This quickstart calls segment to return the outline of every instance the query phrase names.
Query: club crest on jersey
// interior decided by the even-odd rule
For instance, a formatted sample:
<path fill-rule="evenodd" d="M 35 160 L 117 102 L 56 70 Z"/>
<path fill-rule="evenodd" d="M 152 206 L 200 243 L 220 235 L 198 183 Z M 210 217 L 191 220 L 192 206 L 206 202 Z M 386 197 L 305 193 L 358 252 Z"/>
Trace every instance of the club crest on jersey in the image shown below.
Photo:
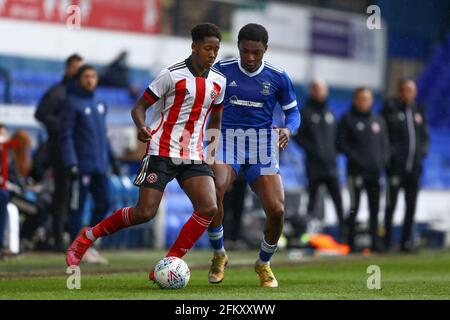
<path fill-rule="evenodd" d="M 372 131 L 376 134 L 377 134 L 381 131 L 381 127 L 379 123 L 377 122 L 373 122 L 371 126 L 372 127 Z"/>
<path fill-rule="evenodd" d="M 152 184 L 157 182 L 158 180 L 158 175 L 155 173 L 151 173 L 147 176 L 146 181 L 151 184 Z"/>
<path fill-rule="evenodd" d="M 218 94 L 215 90 L 212 90 L 210 95 L 212 100 L 215 100 L 217 98 Z"/>
<path fill-rule="evenodd" d="M 262 88 L 261 92 L 260 90 L 261 94 L 266 95 L 270 95 L 270 89 L 271 83 L 267 82 L 263 82 L 262 84 Z"/>
<path fill-rule="evenodd" d="M 97 107 L 98 112 L 101 114 L 105 113 L 105 107 L 103 103 L 99 103 Z"/>
<path fill-rule="evenodd" d="M 415 113 L 415 122 L 419 125 L 421 125 L 423 122 L 423 118 L 421 114 L 419 113 Z"/>

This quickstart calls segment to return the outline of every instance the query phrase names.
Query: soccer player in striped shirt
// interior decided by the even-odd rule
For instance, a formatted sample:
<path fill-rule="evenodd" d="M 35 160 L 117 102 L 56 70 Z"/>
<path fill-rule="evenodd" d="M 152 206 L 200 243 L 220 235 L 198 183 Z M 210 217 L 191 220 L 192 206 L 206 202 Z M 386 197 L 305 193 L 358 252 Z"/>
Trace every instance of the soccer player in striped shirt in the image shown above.
<path fill-rule="evenodd" d="M 255 264 L 255 270 L 263 287 L 277 287 L 278 283 L 270 267 L 270 260 L 276 249 L 283 228 L 284 200 L 283 184 L 279 174 L 278 155 L 278 145 L 282 150 L 286 147 L 291 136 L 300 126 L 300 116 L 297 105 L 296 95 L 289 77 L 283 70 L 262 59 L 267 49 L 268 33 L 263 26 L 256 24 L 248 24 L 241 29 L 238 36 L 238 45 L 240 58 L 230 59 L 218 62 L 215 67 L 227 77 L 227 86 L 225 94 L 222 128 L 223 144 L 219 146 L 216 160 L 223 159 L 222 163 L 216 163 L 213 167 L 215 177 L 218 211 L 209 228 L 208 233 L 214 253 L 208 279 L 210 283 L 220 283 L 224 277 L 224 272 L 228 259 L 223 244 L 223 197 L 229 187 L 235 180 L 240 170 L 244 172 L 248 183 L 259 198 L 266 213 L 266 222 L 258 260 Z M 282 107 L 285 117 L 285 127 L 272 130 L 273 112 L 278 103 Z M 235 146 L 235 140 L 242 141 Z M 245 143 L 245 139 L 249 139 L 249 144 Z"/>
<path fill-rule="evenodd" d="M 220 130 L 221 118 L 226 80 L 224 76 L 212 66 L 217 56 L 220 47 L 221 35 L 218 27 L 208 22 L 195 26 L 192 30 L 192 53 L 190 57 L 161 71 L 132 109 L 132 117 L 138 130 L 138 140 L 147 143 L 147 150 L 140 170 L 134 183 L 140 187 L 139 198 L 137 206 L 121 208 L 92 228 L 84 228 L 67 250 L 66 261 L 67 265 L 78 265 L 84 254 L 96 239 L 113 233 L 124 228 L 148 222 L 156 215 L 166 184 L 175 178 L 192 202 L 194 209 L 192 216 L 183 226 L 177 239 L 166 255 L 182 258 L 192 247 L 208 227 L 217 210 L 213 170 L 204 160 L 203 145 L 203 131 L 208 117 L 209 121 L 208 128 Z M 150 126 L 146 125 L 146 112 L 150 108 Z M 152 280 L 152 271 L 149 276 Z"/>

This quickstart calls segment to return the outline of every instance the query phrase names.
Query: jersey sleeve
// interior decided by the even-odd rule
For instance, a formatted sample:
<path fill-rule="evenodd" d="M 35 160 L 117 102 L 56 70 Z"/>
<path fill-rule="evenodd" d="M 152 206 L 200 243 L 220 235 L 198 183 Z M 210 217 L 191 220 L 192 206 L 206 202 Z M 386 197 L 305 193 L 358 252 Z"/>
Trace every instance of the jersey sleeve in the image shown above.
<path fill-rule="evenodd" d="M 281 106 L 284 111 L 288 110 L 297 106 L 297 100 L 295 91 L 293 87 L 293 85 L 289 77 L 285 71 L 281 76 L 281 84 L 280 91 L 278 96 L 278 100 Z"/>
<path fill-rule="evenodd" d="M 170 89 L 172 85 L 172 81 L 169 70 L 165 68 L 166 69 L 163 69 L 151 83 L 148 88 L 147 87 L 146 93 L 157 100 L 164 96 Z"/>
<path fill-rule="evenodd" d="M 226 85 L 226 79 L 224 78 L 221 84 L 221 88 L 217 98 L 216 97 L 215 104 L 218 105 L 223 104 L 225 95 Z"/>
<path fill-rule="evenodd" d="M 224 101 L 226 86 L 226 80 L 224 77 L 222 82 L 221 80 L 220 87 L 220 89 L 217 97 L 214 101 L 213 112 L 222 111 L 224 106 L 224 104 L 223 106 Z"/>
<path fill-rule="evenodd" d="M 219 72 L 224 73 L 222 72 L 222 68 L 219 60 L 218 62 L 216 62 L 213 66 L 213 68 L 217 69 Z"/>

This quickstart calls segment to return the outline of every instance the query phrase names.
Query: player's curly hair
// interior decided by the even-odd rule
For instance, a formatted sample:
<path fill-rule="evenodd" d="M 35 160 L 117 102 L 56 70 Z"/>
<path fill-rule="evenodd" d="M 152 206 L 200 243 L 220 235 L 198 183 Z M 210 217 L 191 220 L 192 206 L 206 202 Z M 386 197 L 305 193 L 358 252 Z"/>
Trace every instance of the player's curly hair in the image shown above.
<path fill-rule="evenodd" d="M 249 23 L 240 29 L 238 36 L 238 45 L 242 40 L 247 40 L 261 42 L 266 46 L 268 42 L 268 33 L 264 26 L 254 23 Z"/>
<path fill-rule="evenodd" d="M 215 37 L 219 39 L 220 42 L 223 38 L 219 29 L 215 24 L 211 23 L 200 23 L 195 26 L 191 31 L 192 41 L 195 42 L 203 40 L 207 37 Z"/>

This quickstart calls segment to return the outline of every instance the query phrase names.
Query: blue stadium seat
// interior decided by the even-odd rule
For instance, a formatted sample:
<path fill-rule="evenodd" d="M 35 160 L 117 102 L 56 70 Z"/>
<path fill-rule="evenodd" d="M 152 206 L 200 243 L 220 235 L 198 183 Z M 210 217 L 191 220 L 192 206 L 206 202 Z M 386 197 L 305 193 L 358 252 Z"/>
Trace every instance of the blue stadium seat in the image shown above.
<path fill-rule="evenodd" d="M 135 101 L 131 98 L 128 90 L 120 88 L 102 87 L 97 88 L 97 94 L 105 100 L 105 103 L 111 107 L 129 107 L 133 105 Z"/>
<path fill-rule="evenodd" d="M 177 179 L 173 179 L 166 187 L 166 190 L 169 194 L 174 193 L 184 193 L 184 192 L 181 188 L 176 180 Z"/>
<path fill-rule="evenodd" d="M 111 200 L 111 204 L 112 210 L 113 211 L 126 206 L 127 205 L 124 200 L 124 196 L 126 191 L 124 188 L 119 176 L 113 175 L 111 175 L 109 179 L 109 188 Z"/>
<path fill-rule="evenodd" d="M 183 193 L 167 193 L 166 200 L 166 204 L 167 212 L 170 214 L 184 214 L 186 213 L 191 214 L 193 210 L 192 204 L 191 203 L 188 197 Z"/>
<path fill-rule="evenodd" d="M 5 92 L 5 84 L 0 78 L 0 103 L 4 103 L 3 102 L 5 98 L 4 94 Z"/>

